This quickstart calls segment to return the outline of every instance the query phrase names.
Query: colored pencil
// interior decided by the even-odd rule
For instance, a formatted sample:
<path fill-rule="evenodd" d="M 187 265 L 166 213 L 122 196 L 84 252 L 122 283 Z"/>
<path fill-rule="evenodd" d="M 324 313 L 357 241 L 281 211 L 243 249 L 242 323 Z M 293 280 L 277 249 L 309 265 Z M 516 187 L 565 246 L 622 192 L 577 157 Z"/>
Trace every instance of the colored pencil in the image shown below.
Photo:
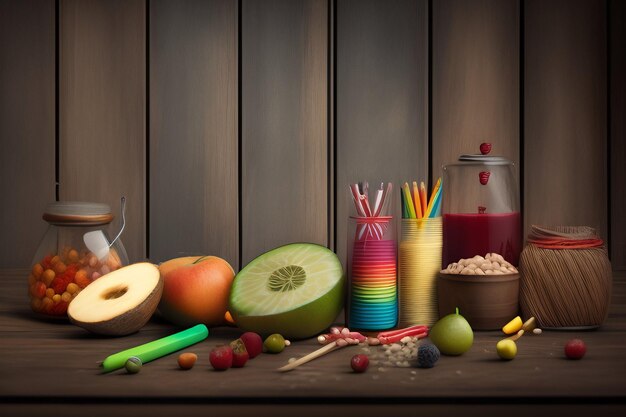
<path fill-rule="evenodd" d="M 441 180 L 439 177 L 433 188 L 428 204 L 428 208 L 432 207 L 433 201 L 438 190 L 440 186 Z"/>
<path fill-rule="evenodd" d="M 409 218 L 414 219 L 416 218 L 416 214 L 410 191 L 408 184 L 408 183 L 405 182 L 403 186 L 403 190 L 405 199 L 405 204 L 407 207 L 407 211 L 409 215 Z"/>
<path fill-rule="evenodd" d="M 427 199 L 426 188 L 423 181 L 420 184 L 420 200 L 422 207 L 422 213 L 425 215 L 422 217 L 427 217 L 425 213 L 426 213 L 427 207 Z"/>
<path fill-rule="evenodd" d="M 423 212 L 421 206 L 421 201 L 418 188 L 417 183 L 418 182 L 414 181 L 412 183 L 413 196 L 413 200 L 416 213 L 416 218 L 421 219 L 423 216 Z"/>

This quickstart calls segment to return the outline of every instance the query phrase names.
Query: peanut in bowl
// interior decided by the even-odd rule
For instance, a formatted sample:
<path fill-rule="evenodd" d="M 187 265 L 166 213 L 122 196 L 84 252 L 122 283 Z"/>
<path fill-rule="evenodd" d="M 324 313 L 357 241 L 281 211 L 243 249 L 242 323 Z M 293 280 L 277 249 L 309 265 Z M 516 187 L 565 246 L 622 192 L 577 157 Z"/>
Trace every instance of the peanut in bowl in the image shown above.
<path fill-rule="evenodd" d="M 453 263 L 439 273 L 438 284 L 438 305 L 440 318 L 454 311 L 457 306 L 461 313 L 469 322 L 473 330 L 497 330 L 518 314 L 519 306 L 519 283 L 520 275 L 516 268 L 507 262 L 498 254 L 488 254 L 484 258 L 480 256 L 461 260 L 457 263 Z"/>

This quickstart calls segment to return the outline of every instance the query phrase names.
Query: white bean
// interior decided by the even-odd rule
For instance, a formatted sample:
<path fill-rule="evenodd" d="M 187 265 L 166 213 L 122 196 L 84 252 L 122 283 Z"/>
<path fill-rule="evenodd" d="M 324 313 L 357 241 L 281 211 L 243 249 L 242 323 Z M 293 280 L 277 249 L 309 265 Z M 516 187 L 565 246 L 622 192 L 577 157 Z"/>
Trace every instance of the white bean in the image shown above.
<path fill-rule="evenodd" d="M 482 269 L 478 268 L 474 270 L 475 274 L 478 275 L 485 275 L 485 273 Z"/>

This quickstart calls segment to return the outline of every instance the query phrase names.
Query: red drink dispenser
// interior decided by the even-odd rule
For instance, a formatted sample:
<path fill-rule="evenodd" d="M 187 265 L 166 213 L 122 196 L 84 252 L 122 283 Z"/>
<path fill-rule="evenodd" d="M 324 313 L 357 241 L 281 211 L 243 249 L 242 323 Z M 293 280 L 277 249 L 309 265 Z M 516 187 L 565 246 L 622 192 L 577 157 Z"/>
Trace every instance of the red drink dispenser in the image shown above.
<path fill-rule="evenodd" d="M 500 254 L 508 261 L 517 267 L 522 246 L 521 231 L 521 216 L 519 210 L 519 194 L 514 163 L 502 156 L 490 156 L 491 144 L 481 144 L 481 154 L 461 155 L 458 163 L 443 166 L 443 247 L 442 268 L 463 258 L 468 258 L 493 252 Z"/>

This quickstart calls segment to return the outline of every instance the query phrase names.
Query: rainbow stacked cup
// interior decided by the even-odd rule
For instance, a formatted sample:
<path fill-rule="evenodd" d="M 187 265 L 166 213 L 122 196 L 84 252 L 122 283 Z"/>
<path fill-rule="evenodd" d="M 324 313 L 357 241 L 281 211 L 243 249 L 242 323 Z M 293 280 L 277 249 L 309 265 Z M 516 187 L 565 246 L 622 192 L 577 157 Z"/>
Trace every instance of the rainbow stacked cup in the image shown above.
<path fill-rule="evenodd" d="M 350 293 L 348 317 L 349 327 L 366 330 L 382 330 L 394 327 L 397 323 L 398 309 L 397 286 L 397 247 L 391 217 L 380 217 L 365 219 L 356 219 L 357 226 L 349 261 Z M 377 228 L 381 233 L 367 233 L 363 228 Z"/>

